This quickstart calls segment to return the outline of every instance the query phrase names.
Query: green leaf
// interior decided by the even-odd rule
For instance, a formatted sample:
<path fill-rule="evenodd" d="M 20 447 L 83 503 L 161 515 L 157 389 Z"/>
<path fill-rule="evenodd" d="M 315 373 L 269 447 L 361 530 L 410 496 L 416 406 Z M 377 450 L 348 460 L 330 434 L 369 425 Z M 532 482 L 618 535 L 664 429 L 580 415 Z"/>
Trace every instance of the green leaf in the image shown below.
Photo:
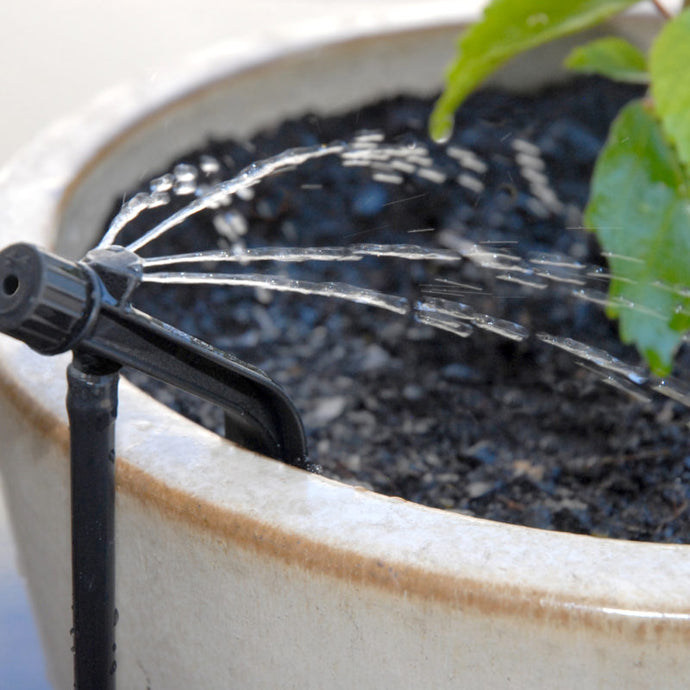
<path fill-rule="evenodd" d="M 676 147 L 681 159 L 686 166 L 690 165 L 690 10 L 686 10 L 665 25 L 655 41 L 650 52 L 651 93 L 665 130 Z"/>
<path fill-rule="evenodd" d="M 468 94 L 493 72 L 512 57 L 537 46 L 595 25 L 635 4 L 637 0 L 532 0 L 494 0 L 485 10 L 483 17 L 479 22 L 471 26 L 460 38 L 457 57 L 448 70 L 445 90 L 433 110 L 430 121 L 430 132 L 432 137 L 438 140 L 446 139 L 452 131 L 454 113 Z"/>
<path fill-rule="evenodd" d="M 594 229 L 605 252 L 610 253 L 609 261 L 612 277 L 609 292 L 613 304 L 608 315 L 619 318 L 620 337 L 625 342 L 635 344 L 657 374 L 663 375 L 670 371 L 674 355 L 686 330 L 690 327 L 690 302 L 686 288 L 690 283 L 690 200 L 688 193 L 688 179 L 675 151 L 666 139 L 651 102 L 633 101 L 621 111 L 612 126 L 607 142 L 596 163 L 585 220 L 587 226 Z"/>
<path fill-rule="evenodd" d="M 596 40 L 574 49 L 566 59 L 564 64 L 568 68 L 575 71 L 588 74 L 597 74 L 614 80 L 631 83 L 647 84 L 649 80 L 646 57 L 638 48 L 622 38 L 616 37 L 610 37 Z"/>

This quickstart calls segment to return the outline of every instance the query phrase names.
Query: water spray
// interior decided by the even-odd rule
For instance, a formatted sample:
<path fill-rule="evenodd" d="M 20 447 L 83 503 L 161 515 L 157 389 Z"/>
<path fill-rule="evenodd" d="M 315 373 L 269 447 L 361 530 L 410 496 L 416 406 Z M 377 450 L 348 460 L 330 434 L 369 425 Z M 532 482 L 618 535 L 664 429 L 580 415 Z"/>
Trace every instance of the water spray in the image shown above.
<path fill-rule="evenodd" d="M 112 690 L 115 686 L 115 527 L 115 428 L 119 371 L 122 366 L 132 367 L 221 407 L 225 416 L 225 437 L 246 448 L 300 467 L 307 467 L 305 435 L 299 415 L 284 391 L 260 370 L 132 307 L 131 296 L 142 280 L 142 258 L 118 245 L 90 251 L 82 261 L 72 262 L 29 244 L 18 243 L 0 251 L 0 332 L 18 338 L 43 355 L 53 355 L 71 350 L 74 358 L 68 369 L 67 409 L 70 425 L 74 665 L 76 690 Z"/>

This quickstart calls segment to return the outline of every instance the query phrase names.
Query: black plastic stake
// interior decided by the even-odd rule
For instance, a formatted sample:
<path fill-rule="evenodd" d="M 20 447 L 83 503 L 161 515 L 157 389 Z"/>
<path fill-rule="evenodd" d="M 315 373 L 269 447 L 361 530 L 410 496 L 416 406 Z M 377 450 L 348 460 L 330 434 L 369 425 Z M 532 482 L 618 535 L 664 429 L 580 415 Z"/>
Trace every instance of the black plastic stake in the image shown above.
<path fill-rule="evenodd" d="M 114 436 L 117 408 L 118 364 L 76 353 L 67 373 L 68 382 L 67 409 L 70 422 L 71 462 L 72 567 L 73 571 L 73 629 L 75 688 L 79 690 L 113 690 L 115 686 L 115 644 L 114 627 L 116 622 L 115 605 L 115 440 Z"/>
<path fill-rule="evenodd" d="M 68 369 L 67 407 L 70 424 L 73 599 L 75 686 L 76 690 L 115 690 L 115 542 L 114 538 L 115 466 L 114 432 L 117 410 L 118 372 L 121 366 L 130 366 L 221 407 L 226 416 L 226 436 L 247 448 L 300 467 L 309 468 L 304 432 L 299 414 L 285 392 L 261 371 L 133 308 L 130 296 L 141 282 L 142 270 L 140 258 L 120 246 L 91 251 L 81 262 L 69 261 L 31 245 L 19 243 L 0 251 L 0 332 L 21 340 L 42 354 L 51 355 L 72 350 L 75 357 Z"/>

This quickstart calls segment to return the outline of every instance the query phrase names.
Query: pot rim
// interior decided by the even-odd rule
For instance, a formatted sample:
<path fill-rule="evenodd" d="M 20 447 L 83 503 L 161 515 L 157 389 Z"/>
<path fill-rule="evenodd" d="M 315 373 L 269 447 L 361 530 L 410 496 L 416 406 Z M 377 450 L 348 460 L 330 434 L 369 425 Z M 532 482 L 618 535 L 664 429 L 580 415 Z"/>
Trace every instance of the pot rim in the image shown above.
<path fill-rule="evenodd" d="M 219 539 L 234 547 L 253 550 L 318 574 L 389 593 L 422 599 L 481 615 L 520 616 L 636 638 L 658 637 L 672 631 L 690 639 L 690 550 L 689 546 L 628 542 L 515 526 L 433 509 L 332 481 L 244 451 L 172 412 L 123 380 L 119 389 L 117 492 L 135 499 L 168 520 L 180 521 L 203 538 Z M 170 110 L 203 97 L 206 90 L 231 87 L 234 79 L 280 67 L 281 59 L 319 49 L 324 56 L 332 47 L 396 38 L 417 30 L 433 32 L 464 15 L 440 2 L 435 12 L 370 12 L 371 20 L 342 25 L 308 27 L 300 34 L 268 45 L 258 36 L 205 52 L 151 85 L 122 88 L 107 94 L 76 116 L 55 126 L 14 158 L 0 174 L 0 246 L 21 239 L 51 246 L 63 213 L 92 169 L 145 126 L 163 122 Z M 66 355 L 46 359 L 13 340 L 0 335 L 0 390 L 37 430 L 62 447 L 67 462 L 68 426 L 64 408 Z M 619 22 L 640 21 L 629 17 Z"/>

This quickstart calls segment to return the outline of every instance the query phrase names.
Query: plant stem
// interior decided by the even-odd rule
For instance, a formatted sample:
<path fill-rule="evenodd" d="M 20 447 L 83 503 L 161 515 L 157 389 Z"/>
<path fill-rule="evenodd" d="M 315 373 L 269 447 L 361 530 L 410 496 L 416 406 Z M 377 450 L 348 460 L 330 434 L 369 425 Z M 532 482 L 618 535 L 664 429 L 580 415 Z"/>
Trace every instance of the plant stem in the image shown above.
<path fill-rule="evenodd" d="M 652 2 L 661 15 L 666 19 L 672 19 L 672 14 L 661 4 L 660 0 L 652 0 Z M 690 0 L 684 0 L 683 6 L 686 7 L 690 4 Z"/>

